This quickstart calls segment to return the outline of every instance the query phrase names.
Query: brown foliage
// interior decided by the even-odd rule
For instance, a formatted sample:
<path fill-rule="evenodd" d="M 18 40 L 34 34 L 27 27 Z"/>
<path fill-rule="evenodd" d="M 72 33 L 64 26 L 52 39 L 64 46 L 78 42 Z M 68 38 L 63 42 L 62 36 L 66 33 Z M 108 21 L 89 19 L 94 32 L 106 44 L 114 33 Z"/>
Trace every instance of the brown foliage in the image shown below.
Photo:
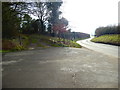
<path fill-rule="evenodd" d="M 15 46 L 15 45 L 12 41 L 8 40 L 2 40 L 2 50 L 12 50 Z"/>

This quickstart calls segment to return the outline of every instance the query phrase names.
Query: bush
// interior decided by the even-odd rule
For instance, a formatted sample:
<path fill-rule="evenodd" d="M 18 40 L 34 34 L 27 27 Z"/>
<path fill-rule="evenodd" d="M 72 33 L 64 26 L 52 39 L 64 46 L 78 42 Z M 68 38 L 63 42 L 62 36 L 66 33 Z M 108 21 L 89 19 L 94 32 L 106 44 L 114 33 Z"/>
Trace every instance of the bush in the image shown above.
<path fill-rule="evenodd" d="M 25 48 L 25 47 L 20 45 L 16 45 L 12 50 L 14 51 L 18 50 L 16 51 L 24 50 Z"/>
<path fill-rule="evenodd" d="M 7 40 L 5 39 L 3 40 L 2 41 L 2 50 L 11 50 L 16 46 L 15 43 L 14 44 L 11 40 Z"/>
<path fill-rule="evenodd" d="M 19 41 L 19 37 L 14 37 L 14 39 L 3 39 L 2 42 L 2 50 L 6 50 L 15 51 L 24 50 L 26 47 L 27 49 L 27 47 L 29 44 L 29 38 L 28 37 L 24 35 L 20 35 L 21 40 L 20 39 Z M 20 46 L 20 41 L 21 41 L 21 45 Z"/>

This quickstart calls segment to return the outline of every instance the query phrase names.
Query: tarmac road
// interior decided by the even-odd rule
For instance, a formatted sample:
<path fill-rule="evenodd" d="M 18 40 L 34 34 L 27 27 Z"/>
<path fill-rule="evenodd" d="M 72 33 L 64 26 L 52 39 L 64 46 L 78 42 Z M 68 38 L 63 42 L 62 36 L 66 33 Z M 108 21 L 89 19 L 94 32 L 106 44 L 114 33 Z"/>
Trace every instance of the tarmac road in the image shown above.
<path fill-rule="evenodd" d="M 118 86 L 118 60 L 116 57 L 110 56 L 84 48 L 72 48 L 64 47 L 66 48 L 58 47 L 50 47 L 52 48 L 41 49 L 27 50 L 29 51 L 14 52 L 8 53 L 3 56 L 3 60 L 2 77 L 3 80 L 2 83 L 3 88 L 117 88 Z"/>
<path fill-rule="evenodd" d="M 88 38 L 90 39 L 81 40 L 76 42 L 78 43 L 84 47 L 85 47 L 94 51 L 96 51 L 106 55 L 112 56 L 118 58 L 120 55 L 118 55 L 118 48 L 120 48 L 120 47 L 113 45 L 104 44 L 100 43 L 96 43 L 89 41 L 93 38 Z"/>

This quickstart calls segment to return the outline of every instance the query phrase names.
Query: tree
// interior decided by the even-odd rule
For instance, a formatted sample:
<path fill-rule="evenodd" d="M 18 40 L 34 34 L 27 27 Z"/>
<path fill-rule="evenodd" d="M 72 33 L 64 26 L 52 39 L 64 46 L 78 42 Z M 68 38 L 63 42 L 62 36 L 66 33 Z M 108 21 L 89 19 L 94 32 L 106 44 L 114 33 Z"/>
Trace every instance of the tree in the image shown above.
<path fill-rule="evenodd" d="M 95 34 L 97 36 L 99 36 L 109 34 L 120 34 L 119 30 L 120 31 L 118 28 L 120 26 L 107 26 L 105 27 L 100 27 L 96 29 Z"/>
<path fill-rule="evenodd" d="M 49 2 L 46 4 L 47 5 L 47 8 L 50 13 L 49 14 L 50 14 L 50 17 L 48 19 L 49 26 L 48 27 L 49 27 L 49 32 L 50 34 L 55 33 L 52 29 L 52 28 L 54 28 L 55 24 L 59 21 L 59 15 L 63 12 L 59 11 L 59 9 L 63 2 L 62 1 L 61 2 Z M 50 30 L 51 29 L 51 30 Z"/>
<path fill-rule="evenodd" d="M 49 16 L 50 18 L 50 13 L 47 9 L 46 2 L 31 2 L 33 3 L 28 3 L 28 8 L 25 10 L 28 11 L 29 14 L 33 14 L 34 16 L 38 17 L 38 18 L 41 28 L 39 31 L 39 33 L 44 33 L 45 31 L 45 22 L 47 22 L 48 18 Z"/>
<path fill-rule="evenodd" d="M 25 14 L 22 19 L 21 24 L 21 32 L 24 33 L 29 34 L 27 33 L 32 33 L 33 32 L 32 23 L 34 20 L 32 22 L 32 18 L 27 14 Z"/>
<path fill-rule="evenodd" d="M 59 16 L 61 12 L 60 13 L 59 9 L 62 3 L 62 1 L 60 2 L 36 2 L 26 3 L 28 4 L 28 8 L 27 6 L 26 11 L 28 11 L 29 14 L 33 14 L 33 15 L 38 17 L 37 23 L 39 23 L 40 28 L 38 29 L 39 31 L 39 33 L 44 33 L 45 31 L 45 26 L 49 27 L 48 28 L 48 33 L 51 33 L 49 34 L 53 33 L 53 32 L 52 28 L 55 23 L 59 20 Z"/>
<path fill-rule="evenodd" d="M 25 2 L 5 2 L 7 3 L 3 3 L 2 14 L 3 18 L 2 22 L 3 24 L 3 37 L 7 37 L 7 38 L 16 36 L 18 34 L 22 32 L 23 33 L 28 33 L 26 34 L 33 33 L 40 33 L 42 34 L 46 32 L 45 29 L 46 31 L 46 26 L 48 27 L 47 30 L 48 28 L 47 32 L 51 34 L 52 33 L 54 33 L 52 29 L 53 25 L 54 27 L 56 23 L 60 21 L 60 20 L 59 16 L 61 12 L 59 11 L 60 5 L 61 7 L 62 2 L 29 2 L 31 3 Z M 31 14 L 38 17 L 38 19 L 36 20 L 32 20 L 32 18 L 30 16 Z M 65 27 L 62 25 L 62 24 L 58 26 L 60 27 Z M 60 29 L 63 30 L 63 29 L 64 28 Z"/>
<path fill-rule="evenodd" d="M 7 2 L 3 2 L 2 5 L 2 28 L 3 32 L 2 30 L 2 36 L 5 38 L 10 38 L 17 35 L 19 33 L 18 29 L 20 28 L 21 17 L 19 17 L 18 13 L 20 12 L 16 11 L 16 8 L 12 8 L 13 3 Z"/>
<path fill-rule="evenodd" d="M 60 37 L 64 37 L 63 38 L 65 37 L 64 34 L 66 32 L 67 32 L 68 21 L 64 18 L 63 17 L 60 19 L 54 24 L 53 25 L 52 29 L 54 33 Z"/>

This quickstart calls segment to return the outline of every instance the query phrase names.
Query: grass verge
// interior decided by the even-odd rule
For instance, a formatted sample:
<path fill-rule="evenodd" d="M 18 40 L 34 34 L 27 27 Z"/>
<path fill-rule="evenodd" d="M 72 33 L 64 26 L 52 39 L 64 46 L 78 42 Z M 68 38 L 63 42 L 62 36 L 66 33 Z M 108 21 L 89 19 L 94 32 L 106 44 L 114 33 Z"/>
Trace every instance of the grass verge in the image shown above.
<path fill-rule="evenodd" d="M 114 34 L 110 35 L 105 35 L 98 37 L 96 37 L 91 40 L 92 42 L 101 43 L 109 44 L 114 45 L 120 46 L 120 41 L 119 37 L 120 39 L 120 34 Z"/>
<path fill-rule="evenodd" d="M 11 52 L 9 50 L 0 50 L 0 53 L 4 53 Z"/>
<path fill-rule="evenodd" d="M 31 43 L 37 43 L 37 46 L 42 47 L 52 46 L 55 47 L 70 47 L 81 48 L 81 45 L 78 44 L 74 41 L 61 38 L 55 37 L 46 36 L 42 35 L 30 35 L 30 39 Z"/>
<path fill-rule="evenodd" d="M 37 47 L 47 48 L 50 47 L 70 47 L 81 48 L 81 45 L 78 44 L 74 41 L 61 38 L 56 37 L 52 37 L 43 35 L 39 35 L 35 34 L 33 35 L 20 35 L 20 39 L 19 37 L 17 37 L 13 39 L 3 39 L 2 42 L 2 50 L 0 52 L 8 52 L 19 51 L 23 50 L 28 49 L 28 48 L 30 44 L 34 44 L 36 48 Z M 21 41 L 21 45 L 20 43 Z"/>

